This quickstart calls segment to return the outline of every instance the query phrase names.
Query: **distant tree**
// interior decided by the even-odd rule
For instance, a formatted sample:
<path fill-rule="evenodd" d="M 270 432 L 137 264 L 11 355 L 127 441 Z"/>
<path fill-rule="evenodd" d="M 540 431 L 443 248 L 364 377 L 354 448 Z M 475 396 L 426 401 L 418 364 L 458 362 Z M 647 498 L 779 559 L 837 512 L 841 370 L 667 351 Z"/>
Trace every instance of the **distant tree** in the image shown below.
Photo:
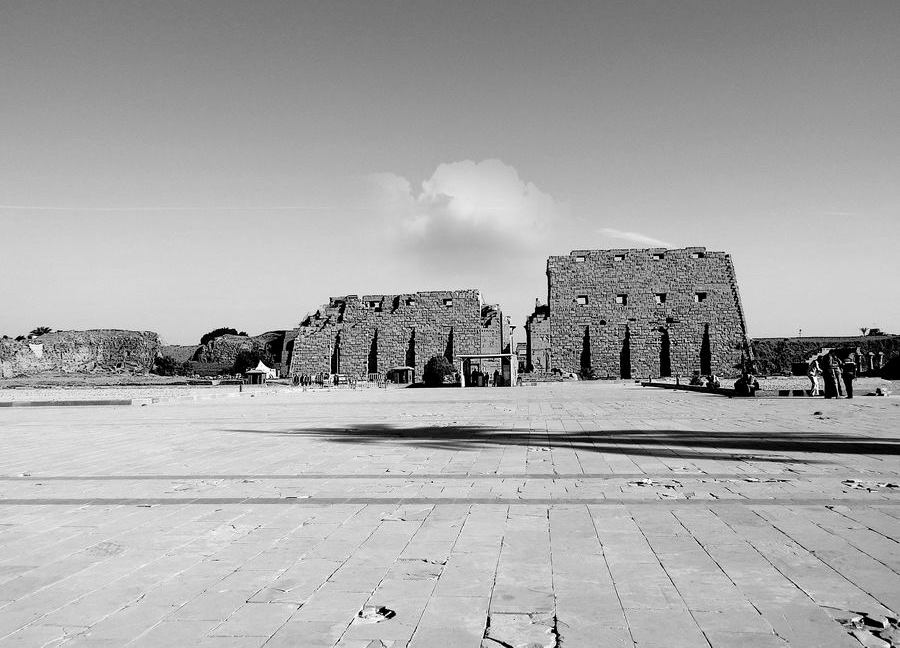
<path fill-rule="evenodd" d="M 866 336 L 869 330 L 869 328 L 865 327 L 860 327 L 859 329 L 862 335 L 865 336 Z"/>
<path fill-rule="evenodd" d="M 248 333 L 246 331 L 242 331 L 236 334 L 239 336 L 241 336 L 248 337 Z"/>
<path fill-rule="evenodd" d="M 444 355 L 432 357 L 425 365 L 423 375 L 423 379 L 426 385 L 431 386 L 439 386 L 444 384 L 447 380 L 447 378 L 453 376 L 454 372 L 453 367 Z"/>
<path fill-rule="evenodd" d="M 205 345 L 210 341 L 224 335 L 239 335 L 236 329 L 228 327 L 220 327 L 209 332 L 203 335 L 200 340 L 200 345 Z"/>
<path fill-rule="evenodd" d="M 36 337 L 44 335 L 48 333 L 52 332 L 52 328 L 45 326 L 37 327 L 30 332 L 29 337 Z"/>
<path fill-rule="evenodd" d="M 188 376 L 193 375 L 194 371 L 191 362 L 185 360 L 179 367 L 177 371 L 178 375 Z"/>
<path fill-rule="evenodd" d="M 20 335 L 15 338 L 15 341 L 23 341 L 27 338 L 23 335 Z"/>
<path fill-rule="evenodd" d="M 179 366 L 176 360 L 172 356 L 164 355 L 156 358 L 151 372 L 161 376 L 175 376 Z"/>
<path fill-rule="evenodd" d="M 579 370 L 578 375 L 583 380 L 596 380 L 600 377 L 598 373 L 593 367 L 587 366 L 589 367 L 583 367 Z"/>
<path fill-rule="evenodd" d="M 255 368 L 263 358 L 257 350 L 241 350 L 236 357 L 231 372 L 234 374 L 242 374 L 249 369 Z"/>

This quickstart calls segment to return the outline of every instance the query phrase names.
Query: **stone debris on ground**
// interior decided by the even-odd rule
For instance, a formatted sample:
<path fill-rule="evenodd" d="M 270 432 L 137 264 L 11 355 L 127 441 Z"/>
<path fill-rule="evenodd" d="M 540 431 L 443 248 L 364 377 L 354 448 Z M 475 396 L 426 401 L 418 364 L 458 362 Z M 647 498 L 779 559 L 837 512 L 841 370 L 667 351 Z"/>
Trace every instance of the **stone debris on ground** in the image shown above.
<path fill-rule="evenodd" d="M 392 618 L 396 616 L 396 612 L 384 606 L 372 605 L 367 605 L 360 610 L 357 614 L 356 621 L 360 623 L 378 623 Z"/>
<path fill-rule="evenodd" d="M 690 393 L 656 392 L 626 385 L 551 383 L 521 390 L 374 390 L 370 392 L 282 392 L 268 399 L 179 402 L 142 408 L 25 408 L 0 411 L 0 425 L 13 441 L 0 454 L 0 646 L 79 648 L 186 646 L 229 648 L 486 648 L 529 647 L 752 648 L 899 648 L 894 610 L 900 609 L 900 470 L 897 457 L 900 404 L 884 399 L 808 404 L 786 401 L 710 400 Z M 805 414 L 816 409 L 848 413 L 825 423 Z"/>
<path fill-rule="evenodd" d="M 860 481 L 853 479 L 848 479 L 840 482 L 845 486 L 852 489 L 863 490 L 870 492 L 878 492 L 882 489 L 893 489 L 900 488 L 900 484 L 892 482 Z"/>
<path fill-rule="evenodd" d="M 675 489 L 681 487 L 682 483 L 677 480 L 667 480 L 655 481 L 649 478 L 640 479 L 628 482 L 631 485 L 646 487 L 654 486 L 669 489 Z"/>
<path fill-rule="evenodd" d="M 865 648 L 900 648 L 900 624 L 895 616 L 872 615 L 862 612 L 852 612 L 850 618 L 842 620 L 843 625 L 847 628 L 849 633 L 857 639 Z"/>

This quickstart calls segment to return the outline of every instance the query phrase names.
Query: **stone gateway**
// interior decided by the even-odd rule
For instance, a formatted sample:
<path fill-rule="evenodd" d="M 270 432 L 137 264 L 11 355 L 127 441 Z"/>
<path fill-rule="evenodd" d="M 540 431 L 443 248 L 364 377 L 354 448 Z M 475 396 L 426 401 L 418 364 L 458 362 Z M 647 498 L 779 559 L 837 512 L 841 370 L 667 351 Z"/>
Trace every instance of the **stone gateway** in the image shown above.
<path fill-rule="evenodd" d="M 690 376 L 693 371 L 729 376 L 739 374 L 742 361 L 750 357 L 745 319 L 731 257 L 723 252 L 711 252 L 700 246 L 680 249 L 642 249 L 576 250 L 565 256 L 552 256 L 547 261 L 548 299 L 546 306 L 539 306 L 525 327 L 529 338 L 529 365 L 537 370 L 570 373 L 602 378 L 633 378 Z"/>

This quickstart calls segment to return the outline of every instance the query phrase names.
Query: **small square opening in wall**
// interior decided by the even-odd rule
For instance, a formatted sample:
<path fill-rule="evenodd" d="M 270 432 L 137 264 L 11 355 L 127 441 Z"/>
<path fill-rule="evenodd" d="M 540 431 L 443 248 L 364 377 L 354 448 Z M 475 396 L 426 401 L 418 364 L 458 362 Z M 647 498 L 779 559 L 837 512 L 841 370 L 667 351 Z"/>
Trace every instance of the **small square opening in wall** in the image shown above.
<path fill-rule="evenodd" d="M 707 292 L 696 292 L 694 295 L 694 301 L 698 303 L 703 302 L 707 300 L 708 294 Z"/>
<path fill-rule="evenodd" d="M 656 304 L 662 304 L 666 303 L 667 299 L 667 294 L 665 293 L 656 293 L 655 296 L 655 300 Z"/>
<path fill-rule="evenodd" d="M 415 298 L 407 298 L 406 303 L 407 306 L 416 306 L 417 302 Z"/>
<path fill-rule="evenodd" d="M 623 305 L 627 305 L 627 294 L 618 294 L 615 299 L 616 304 Z"/>
<path fill-rule="evenodd" d="M 705 253 L 701 252 L 694 252 L 690 255 L 692 259 L 700 259 L 705 257 Z"/>
<path fill-rule="evenodd" d="M 585 262 L 585 257 L 580 255 L 575 257 L 575 262 L 577 263 L 581 263 Z"/>
<path fill-rule="evenodd" d="M 444 298 L 443 301 L 443 305 L 446 307 L 452 307 L 453 305 L 453 299 L 451 298 Z"/>
<path fill-rule="evenodd" d="M 663 260 L 666 254 L 662 253 L 653 253 L 652 255 L 652 259 L 655 260 Z"/>
<path fill-rule="evenodd" d="M 623 254 L 615 254 L 613 258 L 614 258 L 614 261 L 624 261 L 625 257 L 625 255 Z"/>
<path fill-rule="evenodd" d="M 575 300 L 576 304 L 580 305 L 584 305 L 588 304 L 588 296 L 586 295 L 578 295 Z"/>
<path fill-rule="evenodd" d="M 367 307 L 373 309 L 379 309 L 381 306 L 381 301 L 374 300 L 370 300 L 366 302 Z"/>

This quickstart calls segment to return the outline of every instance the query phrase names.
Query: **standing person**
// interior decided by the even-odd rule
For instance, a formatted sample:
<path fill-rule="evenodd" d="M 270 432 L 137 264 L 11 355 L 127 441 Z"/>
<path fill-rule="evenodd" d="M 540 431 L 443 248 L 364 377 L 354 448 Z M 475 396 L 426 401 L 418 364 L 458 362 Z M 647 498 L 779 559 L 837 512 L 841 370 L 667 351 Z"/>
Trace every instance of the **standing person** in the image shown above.
<path fill-rule="evenodd" d="M 818 377 L 823 373 L 818 361 L 818 357 L 816 357 L 809 363 L 807 375 L 811 384 L 811 389 L 810 396 L 820 396 L 820 391 Z"/>
<path fill-rule="evenodd" d="M 835 398 L 837 395 L 836 386 L 834 380 L 833 361 L 834 361 L 833 357 L 830 353 L 822 356 L 822 373 L 824 385 L 824 397 L 827 399 Z"/>
<path fill-rule="evenodd" d="M 501 378 L 500 374 L 498 370 L 495 370 L 493 374 L 493 386 L 498 387 L 496 386 L 500 386 L 501 382 Z"/>
<path fill-rule="evenodd" d="M 843 379 L 846 389 L 846 396 L 849 400 L 853 398 L 853 381 L 856 377 L 857 367 L 854 361 L 852 352 L 845 358 L 843 365 Z"/>
<path fill-rule="evenodd" d="M 837 353 L 833 352 L 832 355 L 832 367 L 837 394 L 840 398 L 844 396 L 842 380 L 841 360 Z"/>

